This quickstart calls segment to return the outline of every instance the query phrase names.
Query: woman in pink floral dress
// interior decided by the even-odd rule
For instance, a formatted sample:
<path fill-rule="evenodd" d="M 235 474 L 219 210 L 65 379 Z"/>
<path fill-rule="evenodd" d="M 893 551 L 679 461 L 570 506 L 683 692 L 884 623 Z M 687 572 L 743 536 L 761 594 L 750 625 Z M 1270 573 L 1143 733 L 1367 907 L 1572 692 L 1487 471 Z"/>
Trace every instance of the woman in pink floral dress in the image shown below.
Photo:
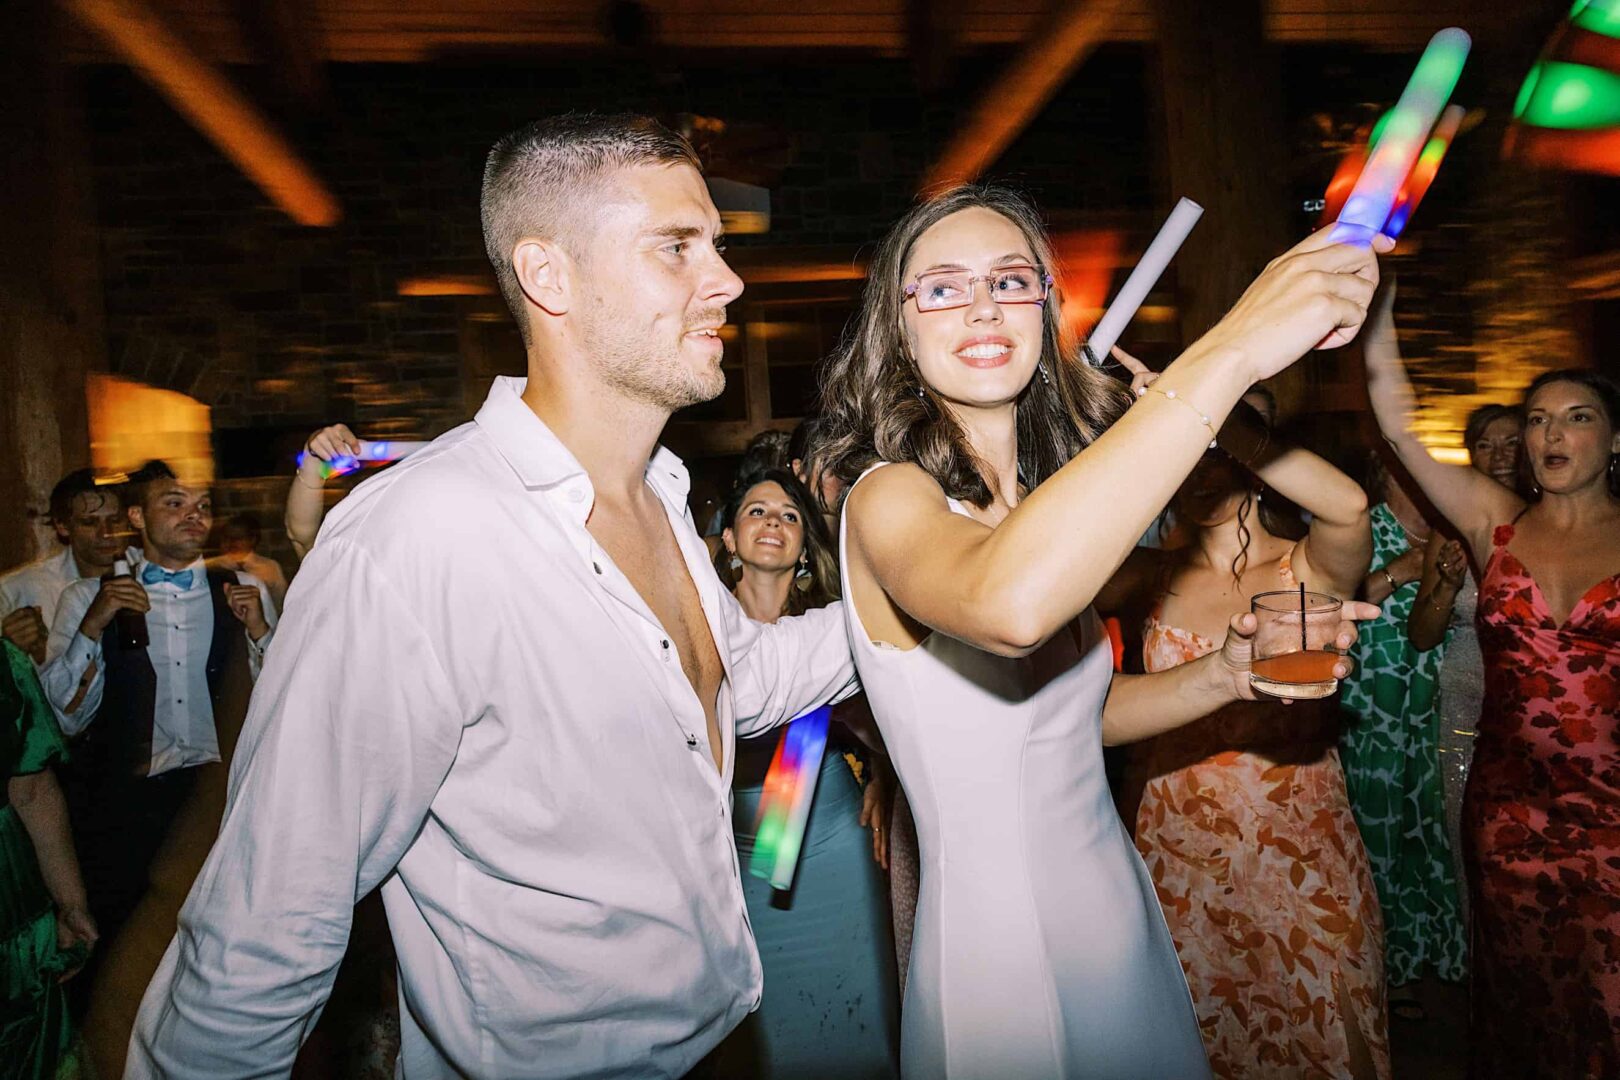
<path fill-rule="evenodd" d="M 1370 395 L 1380 424 L 1432 501 L 1453 522 L 1483 570 L 1478 609 L 1479 637 L 1485 664 L 1485 704 L 1463 808 L 1463 827 L 1473 913 L 1471 1076 L 1574 1079 L 1620 1076 L 1620 641 L 1620 386 L 1588 370 L 1563 370 L 1537 377 L 1526 392 L 1524 454 L 1533 482 L 1529 501 L 1465 467 L 1434 464 L 1404 425 L 1410 390 L 1400 365 L 1387 299 L 1367 343 Z"/>
<path fill-rule="evenodd" d="M 1285 704 L 1269 699 L 1234 703 L 1196 723 L 1144 743 L 1132 757 L 1129 786 L 1141 791 L 1134 829 L 1188 980 L 1213 1074 L 1230 1078 L 1388 1078 L 1389 1069 L 1381 919 L 1369 861 L 1350 808 L 1337 750 L 1337 713 L 1330 702 Z M 1254 412 L 1241 405 L 1220 433 L 1220 449 L 1208 452 L 1171 503 L 1176 520 L 1191 532 L 1188 545 L 1170 554 L 1142 549 L 1132 555 L 1102 602 L 1124 607 L 1132 594 L 1156 599 L 1143 631 L 1145 670 L 1162 671 L 1194 660 L 1218 647 L 1219 630 L 1259 592 L 1298 587 L 1351 597 L 1370 559 L 1371 537 L 1366 496 L 1355 482 L 1312 453 L 1275 443 Z M 1310 532 L 1272 509 L 1268 488 L 1313 512 Z"/>

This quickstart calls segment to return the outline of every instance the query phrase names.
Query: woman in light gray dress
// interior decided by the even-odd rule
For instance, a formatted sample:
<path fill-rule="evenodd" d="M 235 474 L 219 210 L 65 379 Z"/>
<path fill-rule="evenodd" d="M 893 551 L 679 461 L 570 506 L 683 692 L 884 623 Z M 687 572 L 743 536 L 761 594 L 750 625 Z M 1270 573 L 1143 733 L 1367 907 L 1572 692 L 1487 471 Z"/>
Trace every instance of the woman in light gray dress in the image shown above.
<path fill-rule="evenodd" d="M 1464 882 L 1461 836 L 1461 805 L 1474 746 L 1475 725 L 1481 713 L 1484 691 L 1484 664 L 1475 626 L 1478 586 L 1460 542 L 1454 540 L 1428 546 L 1422 579 L 1407 622 L 1408 638 L 1416 650 L 1425 651 L 1439 646 L 1452 633 L 1439 673 L 1439 762 L 1444 792 L 1446 827 L 1458 882 Z M 1473 410 L 1466 423 L 1464 439 L 1472 467 L 1509 488 L 1518 488 L 1523 420 L 1519 407 L 1488 403 Z M 1468 890 L 1459 888 L 1461 910 L 1465 928 L 1468 920 Z"/>
<path fill-rule="evenodd" d="M 932 199 L 907 214 L 876 250 L 861 314 L 823 378 L 829 465 L 852 482 L 841 521 L 843 596 L 857 668 L 917 823 L 922 882 L 902 1016 L 901 1071 L 909 1079 L 1205 1078 L 1209 1071 L 1190 996 L 1151 881 L 1116 812 L 1103 771 L 1102 745 L 1148 738 L 1254 694 L 1248 676 L 1254 617 L 1235 617 L 1223 647 L 1163 674 L 1113 677 L 1110 645 L 1090 602 L 1195 464 L 1240 394 L 1327 339 L 1346 340 L 1360 327 L 1377 273 L 1373 254 L 1313 236 L 1271 264 L 1228 315 L 1119 416 L 1125 392 L 1059 345 L 1057 303 L 1047 303 L 1052 255 L 1034 207 L 1007 190 L 965 187 Z M 1375 607 L 1349 603 L 1348 616 L 1373 616 Z M 1347 648 L 1355 633 L 1347 622 L 1338 637 Z"/>

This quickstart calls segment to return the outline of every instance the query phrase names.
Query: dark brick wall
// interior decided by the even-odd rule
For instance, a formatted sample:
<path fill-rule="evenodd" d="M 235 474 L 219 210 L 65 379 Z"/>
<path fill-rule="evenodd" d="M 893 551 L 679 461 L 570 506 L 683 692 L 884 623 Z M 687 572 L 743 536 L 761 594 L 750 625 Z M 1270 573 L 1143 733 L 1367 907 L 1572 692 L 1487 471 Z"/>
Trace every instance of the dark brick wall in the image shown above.
<path fill-rule="evenodd" d="M 874 241 L 911 199 L 918 178 L 1008 58 L 1005 52 L 960 58 L 954 89 L 928 99 L 917 93 L 908 63 L 826 54 L 794 58 L 681 57 L 680 64 L 554 57 L 525 65 L 331 67 L 328 105 L 318 114 L 279 118 L 294 144 L 337 194 L 346 217 L 331 230 L 295 226 L 162 100 L 124 69 L 95 69 L 86 76 L 110 371 L 190 394 L 212 407 L 216 431 L 232 432 L 235 447 L 262 437 L 277 467 L 300 433 L 333 419 L 351 421 L 367 437 L 426 438 L 464 420 L 461 336 L 469 300 L 397 296 L 399 279 L 429 273 L 478 273 L 484 268 L 476 202 L 483 154 L 496 136 L 529 118 L 569 108 L 632 109 L 670 120 L 682 112 L 723 118 L 742 166 L 772 174 L 773 220 L 770 236 L 736 242 L 854 247 Z M 1174 193 L 1163 189 L 1162 123 L 1150 88 L 1158 70 L 1150 48 L 1119 44 L 1097 52 L 996 165 L 993 175 L 1030 189 L 1056 224 L 1122 223 L 1145 240 Z M 1492 272 L 1472 229 L 1496 162 L 1496 131 L 1463 138 L 1421 211 L 1413 233 L 1427 233 L 1422 255 L 1403 266 L 1403 308 L 1421 313 L 1428 333 L 1420 349 L 1437 359 L 1435 386 L 1468 390 L 1474 364 L 1472 281 Z M 1291 146 L 1289 189 L 1297 200 L 1320 194 L 1338 155 L 1321 147 L 1396 94 L 1412 58 L 1316 48 L 1286 52 L 1282 64 L 1285 131 L 1232 133 L 1235 139 L 1284 139 Z M 1499 87 L 1517 82 L 1499 71 L 1490 90 L 1466 77 L 1458 99 L 1502 113 Z M 222 485 L 221 504 L 268 510 L 276 500 L 252 483 Z M 276 101 L 260 70 L 232 73 L 259 101 Z M 1310 223 L 1294 201 L 1290 219 L 1301 233 Z"/>
<path fill-rule="evenodd" d="M 345 219 L 333 229 L 305 229 L 291 222 L 144 83 L 123 69 L 97 69 L 88 75 L 87 97 L 106 303 L 109 371 L 191 395 L 211 407 L 222 465 L 237 475 L 215 484 L 219 514 L 253 510 L 266 525 L 264 550 L 292 567 L 293 557 L 279 526 L 292 452 L 306 431 L 335 419 L 350 422 L 366 437 L 430 438 L 465 420 L 460 332 L 468 309 L 487 301 L 399 297 L 400 278 L 435 273 L 479 273 L 485 265 L 476 206 L 483 156 L 495 137 L 530 118 L 571 108 L 632 109 L 670 120 L 685 112 L 725 119 L 744 167 L 772 173 L 773 221 L 770 236 L 735 242 L 855 247 L 873 241 L 913 197 L 917 180 L 1004 56 L 963 60 L 958 89 L 929 101 L 918 95 L 907 63 L 820 55 L 737 64 L 702 56 L 681 68 L 602 60 L 471 67 L 333 66 L 328 106 L 317 116 L 278 118 L 294 144 L 341 200 Z M 1159 202 L 1147 181 L 1153 149 L 1141 47 L 1102 49 L 998 164 L 996 176 L 1028 187 L 1055 218 L 1142 216 Z M 259 101 L 277 100 L 258 70 L 231 73 Z"/>
<path fill-rule="evenodd" d="M 311 426 L 333 416 L 368 424 L 368 432 L 414 438 L 434 435 L 462 419 L 458 330 L 464 301 L 397 297 L 399 278 L 431 272 L 475 272 L 484 267 L 476 204 L 483 153 L 497 135 L 528 118 L 572 107 L 627 108 L 671 118 L 682 111 L 721 117 L 746 138 L 760 136 L 775 172 L 772 244 L 859 244 L 872 241 L 904 206 L 959 110 L 956 95 L 930 103 L 918 97 L 904 62 L 820 60 L 747 67 L 695 65 L 676 76 L 655 66 L 594 63 L 453 69 L 392 66 L 333 69 L 331 101 L 322 116 L 287 125 L 294 142 L 338 195 L 346 215 L 335 229 L 305 229 L 292 224 L 163 101 L 123 69 L 95 72 L 89 93 L 104 266 L 111 371 L 190 394 L 212 407 L 216 428 Z M 1151 206 L 1141 49 L 1104 49 L 1004 159 L 997 172 L 1029 186 L 1055 213 L 1088 207 L 1115 213 Z M 966 65 L 962 84 L 971 88 L 1000 64 Z"/>

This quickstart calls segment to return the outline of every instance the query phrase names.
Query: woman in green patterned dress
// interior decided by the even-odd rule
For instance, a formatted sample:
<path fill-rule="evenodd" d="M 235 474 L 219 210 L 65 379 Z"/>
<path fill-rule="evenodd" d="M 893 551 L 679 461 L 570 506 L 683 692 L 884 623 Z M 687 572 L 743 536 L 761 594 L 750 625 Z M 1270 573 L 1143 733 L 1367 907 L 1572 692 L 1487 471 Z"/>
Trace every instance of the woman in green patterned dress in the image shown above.
<path fill-rule="evenodd" d="M 1465 944 L 1452 857 L 1444 825 L 1444 793 L 1438 765 L 1437 677 L 1445 646 L 1419 653 L 1409 642 L 1406 628 L 1432 530 L 1420 510 L 1374 457 L 1368 497 L 1378 500 L 1372 511 L 1374 556 L 1363 586 L 1364 598 L 1383 607 L 1380 619 L 1363 625 L 1355 650 L 1358 670 L 1344 682 L 1341 701 L 1346 714 L 1341 754 L 1350 800 L 1368 851 L 1384 915 L 1387 980 L 1393 989 L 1431 973 L 1451 982 L 1463 979 L 1465 971 Z M 1422 1017 L 1414 1002 L 1394 993 L 1390 1009 L 1395 1016 Z"/>
<path fill-rule="evenodd" d="M 73 1035 L 61 982 L 82 965 L 96 936 L 72 843 L 65 803 L 50 767 L 64 758 L 63 741 L 29 659 L 8 640 L 0 642 L 0 773 L 9 779 L 0 805 L 0 1077 L 4 1080 L 46 1080 L 78 1074 L 69 1050 Z"/>

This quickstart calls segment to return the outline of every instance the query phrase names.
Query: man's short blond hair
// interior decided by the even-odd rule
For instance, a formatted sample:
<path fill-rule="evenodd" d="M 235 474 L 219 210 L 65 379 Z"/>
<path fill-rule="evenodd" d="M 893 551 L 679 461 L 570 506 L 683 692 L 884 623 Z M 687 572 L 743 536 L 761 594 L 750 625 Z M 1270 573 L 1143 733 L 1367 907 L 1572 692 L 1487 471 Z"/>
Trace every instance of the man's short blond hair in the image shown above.
<path fill-rule="evenodd" d="M 701 163 L 687 140 L 647 116 L 574 112 L 536 120 L 501 137 L 486 158 L 481 197 L 481 219 L 487 255 L 495 270 L 497 282 L 526 343 L 529 335 L 527 302 L 511 262 L 516 243 L 527 236 L 555 240 L 577 256 L 583 247 L 580 231 L 594 220 L 592 201 L 603 180 L 614 171 L 635 166 L 687 164 L 701 171 Z"/>

